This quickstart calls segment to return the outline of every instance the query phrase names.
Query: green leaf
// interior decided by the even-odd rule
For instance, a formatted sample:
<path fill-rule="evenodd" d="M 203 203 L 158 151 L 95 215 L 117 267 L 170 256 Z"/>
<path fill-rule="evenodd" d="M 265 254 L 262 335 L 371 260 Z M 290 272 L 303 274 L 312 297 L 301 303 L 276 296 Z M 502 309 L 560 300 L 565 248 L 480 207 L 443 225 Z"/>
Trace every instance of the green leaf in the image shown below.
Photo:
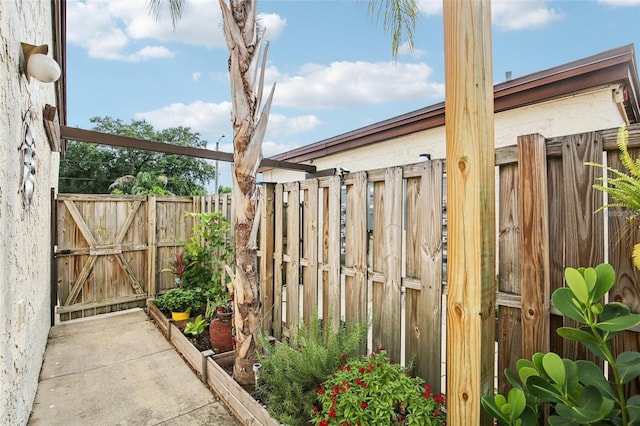
<path fill-rule="evenodd" d="M 636 326 L 636 325 L 640 324 L 640 314 L 629 314 L 629 315 L 614 317 L 602 322 L 597 323 L 596 326 L 599 329 L 604 331 L 611 332 L 623 331 Z"/>
<path fill-rule="evenodd" d="M 598 300 L 602 298 L 613 286 L 615 282 L 616 273 L 613 267 L 610 264 L 604 263 L 599 265 L 595 268 L 598 278 L 595 286 L 592 291 L 593 300 Z"/>
<path fill-rule="evenodd" d="M 518 371 L 521 382 L 526 384 L 529 377 L 534 376 L 535 376 L 539 377 L 540 375 L 538 371 L 535 368 L 526 366 L 528 367 L 523 367 L 520 369 Z"/>
<path fill-rule="evenodd" d="M 587 286 L 587 290 L 590 295 L 591 295 L 596 284 L 596 282 L 598 278 L 596 270 L 592 268 L 586 268 L 583 272 L 583 277 Z M 593 300 L 595 299 L 590 299 Z"/>
<path fill-rule="evenodd" d="M 528 390 L 532 394 L 540 399 L 544 401 L 551 402 L 562 402 L 562 396 L 559 392 L 553 385 L 542 378 L 538 376 L 533 375 L 528 378 L 526 384 Z"/>
<path fill-rule="evenodd" d="M 496 397 L 501 396 L 503 400 L 505 397 L 499 394 L 494 397 L 493 395 L 484 395 L 481 399 L 481 404 L 484 409 L 501 423 L 506 424 L 510 424 L 510 420 L 501 410 L 500 406 L 496 402 Z"/>
<path fill-rule="evenodd" d="M 633 351 L 627 351 L 620 354 L 617 359 L 616 362 L 621 378 L 621 383 L 627 383 L 636 378 L 640 375 L 640 353 Z"/>
<path fill-rule="evenodd" d="M 556 415 L 553 415 L 548 418 L 549 425 L 552 426 L 579 426 L 579 423 L 569 417 L 565 417 Z"/>
<path fill-rule="evenodd" d="M 636 395 L 629 398 L 627 402 L 627 413 L 629 417 L 629 425 L 640 425 L 640 395 Z"/>
<path fill-rule="evenodd" d="M 552 296 L 552 301 L 555 307 L 562 312 L 562 314 L 576 321 L 584 324 L 587 322 L 583 312 L 573 303 L 574 296 L 572 292 L 569 288 L 560 288 L 555 290 Z"/>
<path fill-rule="evenodd" d="M 518 389 L 514 388 L 509 391 L 508 400 L 512 410 L 510 417 L 513 421 L 521 416 L 526 406 L 526 398 L 523 392 Z"/>
<path fill-rule="evenodd" d="M 586 386 L 593 386 L 599 389 L 602 394 L 611 399 L 616 399 L 616 396 L 612 390 L 611 385 L 606 378 L 598 365 L 589 361 L 579 360 L 575 362 L 578 370 L 578 378 L 580 382 Z"/>
<path fill-rule="evenodd" d="M 576 299 L 585 305 L 589 303 L 589 290 L 586 283 L 585 279 L 581 273 L 577 270 L 569 267 L 565 269 L 565 278 L 568 286 L 574 295 Z"/>
<path fill-rule="evenodd" d="M 565 339 L 574 341 L 583 342 L 589 342 L 594 344 L 598 344 L 599 340 L 589 331 L 568 327 L 561 327 L 556 330 L 558 334 Z"/>
<path fill-rule="evenodd" d="M 566 388 L 566 372 L 565 367 L 563 361 L 561 357 L 555 353 L 551 352 L 545 354 L 542 360 L 543 367 L 547 375 L 556 383 L 560 385 L 564 388 Z"/>

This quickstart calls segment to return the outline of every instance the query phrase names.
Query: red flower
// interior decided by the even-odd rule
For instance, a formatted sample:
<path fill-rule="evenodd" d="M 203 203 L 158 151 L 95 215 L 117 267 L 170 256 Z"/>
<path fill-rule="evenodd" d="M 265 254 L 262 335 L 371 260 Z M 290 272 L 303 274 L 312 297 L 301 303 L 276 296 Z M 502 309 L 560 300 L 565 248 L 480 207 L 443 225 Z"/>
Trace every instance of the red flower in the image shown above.
<path fill-rule="evenodd" d="M 385 349 L 381 344 L 378 348 L 378 351 L 384 351 Z"/>
<path fill-rule="evenodd" d="M 443 404 L 445 403 L 445 396 L 441 394 L 440 395 L 436 395 L 434 396 L 434 400 L 436 403 Z"/>
<path fill-rule="evenodd" d="M 313 409 L 314 415 L 317 415 L 319 412 L 319 408 L 316 406 L 314 406 Z"/>
<path fill-rule="evenodd" d="M 342 354 L 341 357 L 341 361 L 344 362 L 346 361 L 347 357 L 347 355 L 346 354 Z"/>
<path fill-rule="evenodd" d="M 343 371 L 344 367 L 343 365 L 339 365 L 338 369 L 340 370 L 338 371 Z"/>
<path fill-rule="evenodd" d="M 440 412 L 438 410 L 434 410 L 432 414 L 433 414 L 434 417 L 438 417 L 440 416 Z"/>
<path fill-rule="evenodd" d="M 326 391 L 326 388 L 325 390 L 324 385 L 322 385 L 317 388 L 317 394 L 320 395 L 324 395 Z"/>
<path fill-rule="evenodd" d="M 367 408 L 368 406 L 367 402 L 362 402 L 361 405 L 361 409 L 363 410 Z"/>
<path fill-rule="evenodd" d="M 329 412 L 329 417 L 331 418 L 335 418 L 337 415 L 336 410 L 334 406 L 331 406 Z"/>
<path fill-rule="evenodd" d="M 422 394 L 423 397 L 426 398 L 430 398 L 431 396 L 431 391 L 427 389 L 425 389 L 425 390 Z"/>
<path fill-rule="evenodd" d="M 346 371 L 350 372 L 352 369 L 350 365 L 347 365 L 345 369 L 346 369 Z"/>
<path fill-rule="evenodd" d="M 329 426 L 329 421 L 325 420 L 322 420 L 319 424 L 319 426 Z"/>
<path fill-rule="evenodd" d="M 365 370 L 364 367 L 360 367 L 358 371 L 360 374 L 364 374 Z"/>

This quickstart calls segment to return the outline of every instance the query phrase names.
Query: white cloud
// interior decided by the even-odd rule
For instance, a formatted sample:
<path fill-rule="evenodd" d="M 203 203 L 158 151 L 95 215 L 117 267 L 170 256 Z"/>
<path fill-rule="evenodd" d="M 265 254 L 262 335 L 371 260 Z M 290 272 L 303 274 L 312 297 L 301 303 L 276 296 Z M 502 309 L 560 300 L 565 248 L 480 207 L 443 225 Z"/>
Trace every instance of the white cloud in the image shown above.
<path fill-rule="evenodd" d="M 155 127 L 161 129 L 182 126 L 188 127 L 195 131 L 205 135 L 218 135 L 229 133 L 230 129 L 231 106 L 231 102 L 209 103 L 197 101 L 190 104 L 176 103 L 151 111 L 136 113 L 134 117 L 137 119 L 144 119 Z"/>
<path fill-rule="evenodd" d="M 302 67 L 297 75 L 281 75 L 275 68 L 269 67 L 268 76 L 269 81 L 278 81 L 273 105 L 300 109 L 317 108 L 331 108 L 372 104 L 419 99 L 441 99 L 444 95 L 444 84 L 428 81 L 433 69 L 425 63 L 415 64 L 384 62 L 375 63 L 367 62 L 333 62 L 329 65 L 307 64 Z"/>
<path fill-rule="evenodd" d="M 201 78 L 202 74 L 201 72 L 194 72 L 192 75 L 192 77 L 194 81 L 198 81 Z"/>
<path fill-rule="evenodd" d="M 169 49 L 165 47 L 144 46 L 136 51 L 131 53 L 133 40 L 142 43 L 151 41 L 170 42 L 180 42 L 191 45 L 226 49 L 219 2 L 215 0 L 195 0 L 186 2 L 181 19 L 173 29 L 167 9 L 158 22 L 149 12 L 146 1 L 116 0 L 87 0 L 83 1 L 68 1 L 67 6 L 67 41 L 86 48 L 90 57 L 111 60 L 136 61 L 153 58 L 165 58 L 173 56 L 168 54 Z M 258 17 L 267 29 L 267 35 L 270 40 L 278 39 L 286 24 L 286 20 L 275 14 L 259 14 Z"/>
<path fill-rule="evenodd" d="M 176 103 L 154 110 L 135 114 L 135 119 L 144 119 L 156 128 L 168 128 L 181 126 L 188 127 L 206 137 L 218 137 L 223 134 L 231 135 L 231 102 L 222 102 L 217 104 L 197 101 L 190 104 Z M 271 137 L 285 136 L 309 131 L 320 125 L 319 119 L 313 115 L 287 117 L 281 114 L 271 113 L 267 133 Z"/>
<path fill-rule="evenodd" d="M 508 0 L 494 0 L 491 4 L 491 8 L 493 25 L 502 30 L 521 30 L 531 28 L 540 28 L 563 18 L 563 13 L 555 9 L 549 7 L 550 0 L 522 0 L 518 1 Z M 419 0 L 419 6 L 422 13 L 426 15 L 436 15 L 442 13 L 443 2 L 440 0 Z M 637 4 L 640 0 L 598 0 L 601 1 L 627 3 L 636 2 Z"/>
<path fill-rule="evenodd" d="M 553 22 L 563 19 L 564 16 L 562 12 L 552 8 L 547 7 L 547 0 L 529 0 L 523 1 L 501 0 L 497 0 L 492 3 L 492 17 L 494 25 L 498 28 L 504 30 L 519 30 L 531 28 L 541 28 Z"/>
<path fill-rule="evenodd" d="M 262 149 L 263 153 L 263 157 L 267 158 L 274 156 L 278 154 L 292 150 L 300 146 L 296 144 L 283 144 L 272 141 L 263 141 Z"/>

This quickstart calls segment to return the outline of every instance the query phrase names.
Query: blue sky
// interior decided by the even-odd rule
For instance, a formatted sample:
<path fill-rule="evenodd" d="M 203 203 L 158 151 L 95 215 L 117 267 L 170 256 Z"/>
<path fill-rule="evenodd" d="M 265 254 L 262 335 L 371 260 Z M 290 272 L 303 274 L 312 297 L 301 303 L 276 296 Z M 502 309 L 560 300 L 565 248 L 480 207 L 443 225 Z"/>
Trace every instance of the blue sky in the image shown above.
<path fill-rule="evenodd" d="M 391 38 L 367 11 L 368 0 L 260 0 L 257 6 L 269 42 L 267 87 L 277 84 L 263 151 L 266 157 L 343 133 L 444 100 L 444 60 L 442 0 L 420 1 L 421 13 L 416 29 L 414 51 L 402 50 L 396 61 L 391 58 Z M 218 0 L 187 0 L 183 18 L 174 31 L 168 19 L 157 22 L 148 13 L 145 0 L 69 0 L 67 4 L 67 85 L 68 125 L 91 129 L 90 117 L 111 116 L 127 123 L 134 119 L 145 119 L 157 129 L 184 125 L 200 133 L 213 149 L 220 138 L 220 150 L 232 152 L 231 108 L 227 64 L 228 54 L 223 36 Z M 634 44 L 637 58 L 640 47 L 640 0 L 495 0 L 491 3 L 494 83 L 503 82 L 506 71 L 511 71 L 514 78 L 559 65 L 623 45 Z M 230 185 L 230 167 L 220 163 L 220 185 Z"/>

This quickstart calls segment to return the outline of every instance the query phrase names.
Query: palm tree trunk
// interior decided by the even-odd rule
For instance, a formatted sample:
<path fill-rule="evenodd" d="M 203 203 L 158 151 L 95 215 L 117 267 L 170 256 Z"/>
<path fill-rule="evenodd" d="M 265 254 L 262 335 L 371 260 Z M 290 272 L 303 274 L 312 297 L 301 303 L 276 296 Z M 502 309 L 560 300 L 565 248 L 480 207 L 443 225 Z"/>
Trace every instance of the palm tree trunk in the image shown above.
<path fill-rule="evenodd" d="M 233 199 L 235 215 L 236 270 L 234 280 L 234 317 L 236 333 L 236 359 L 234 367 L 234 377 L 239 384 L 254 384 L 253 364 L 256 360 L 256 337 L 260 327 L 261 310 L 258 288 L 257 248 L 251 238 L 251 233 L 256 217 L 256 174 L 262 158 L 262 141 L 266 127 L 273 89 L 260 115 L 259 108 L 261 104 L 266 48 L 260 64 L 262 34 L 257 26 L 256 19 L 257 0 L 230 0 L 230 8 L 224 0 L 219 0 L 223 16 L 225 34 L 230 55 L 229 64 L 233 109 L 233 120 L 234 140 Z"/>

